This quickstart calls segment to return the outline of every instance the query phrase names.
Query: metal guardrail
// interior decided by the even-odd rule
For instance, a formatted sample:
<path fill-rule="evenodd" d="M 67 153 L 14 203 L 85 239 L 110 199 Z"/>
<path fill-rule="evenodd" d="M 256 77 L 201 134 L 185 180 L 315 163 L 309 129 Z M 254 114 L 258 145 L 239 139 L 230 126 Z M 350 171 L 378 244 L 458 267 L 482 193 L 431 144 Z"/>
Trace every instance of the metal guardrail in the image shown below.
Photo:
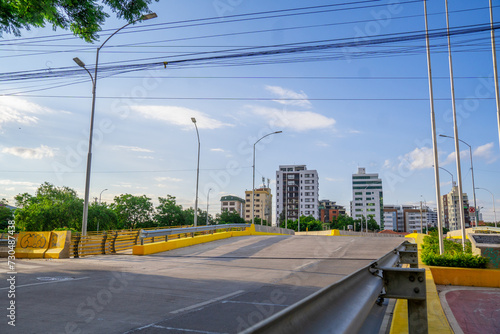
<path fill-rule="evenodd" d="M 322 289 L 306 298 L 240 333 L 241 334 L 279 334 L 320 333 L 357 333 L 363 324 L 373 306 L 379 297 L 396 298 L 409 299 L 409 310 L 412 314 L 409 318 L 409 333 L 427 333 L 427 317 L 425 279 L 425 270 L 412 268 L 406 269 L 393 267 L 400 263 L 399 252 L 405 250 L 408 243 L 406 240 L 396 249 L 352 274 L 333 284 Z"/>
<path fill-rule="evenodd" d="M 251 226 L 251 224 L 218 224 L 216 225 L 211 225 L 194 227 L 182 228 L 176 228 L 156 230 L 141 230 L 139 234 L 140 244 L 143 245 L 146 238 L 165 237 L 165 241 L 168 240 L 168 235 L 191 234 L 193 237 L 195 233 L 202 232 L 207 232 L 207 231 L 212 233 L 217 230 L 242 229 L 246 228 Z"/>

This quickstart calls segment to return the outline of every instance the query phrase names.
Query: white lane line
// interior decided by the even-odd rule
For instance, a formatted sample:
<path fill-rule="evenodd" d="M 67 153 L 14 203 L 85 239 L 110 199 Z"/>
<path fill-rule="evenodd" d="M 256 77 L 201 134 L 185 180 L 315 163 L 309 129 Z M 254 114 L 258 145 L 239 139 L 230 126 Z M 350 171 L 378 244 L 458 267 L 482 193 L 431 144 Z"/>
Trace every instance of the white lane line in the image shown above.
<path fill-rule="evenodd" d="M 185 311 L 198 308 L 227 298 L 240 294 L 244 292 L 244 290 L 240 290 L 235 292 L 222 296 L 200 303 L 187 307 L 173 311 L 169 313 L 176 314 Z"/>
<path fill-rule="evenodd" d="M 288 305 L 279 304 L 267 303 L 253 302 L 241 301 L 237 301 L 227 300 L 229 301 L 224 301 L 221 303 L 233 303 L 244 304 L 259 305 L 272 306 L 287 307 L 291 305 Z"/>
<path fill-rule="evenodd" d="M 65 280 L 55 281 L 51 281 L 36 283 L 20 285 L 16 285 L 16 289 L 22 287 L 34 286 L 38 285 L 56 283 L 60 283 L 65 282 L 74 281 L 91 278 L 89 277 L 83 277 L 81 278 L 69 279 Z M 0 290 L 5 290 L 11 288 L 9 287 L 3 287 L 5 288 L 0 288 Z"/>
<path fill-rule="evenodd" d="M 199 333 L 206 334 L 229 334 L 227 333 L 214 332 L 195 330 L 182 328 L 178 328 L 168 327 L 157 325 L 151 325 L 147 327 L 150 328 L 155 328 L 171 330 L 175 330 L 185 332 Z"/>

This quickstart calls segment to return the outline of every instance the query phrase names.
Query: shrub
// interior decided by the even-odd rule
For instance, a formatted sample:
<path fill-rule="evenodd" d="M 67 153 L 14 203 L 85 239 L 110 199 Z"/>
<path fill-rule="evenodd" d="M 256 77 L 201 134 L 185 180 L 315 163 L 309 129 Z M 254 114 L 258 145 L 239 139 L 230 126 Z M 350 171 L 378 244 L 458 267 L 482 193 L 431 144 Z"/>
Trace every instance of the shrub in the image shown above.
<path fill-rule="evenodd" d="M 477 255 L 473 255 L 470 241 L 466 241 L 465 250 L 463 248 L 461 243 L 446 239 L 443 240 L 444 252 L 441 256 L 439 253 L 439 241 L 437 233 L 431 233 L 431 235 L 424 238 L 421 257 L 423 262 L 427 265 L 434 266 L 454 267 L 471 268 L 486 268 L 486 267 L 490 259 Z"/>

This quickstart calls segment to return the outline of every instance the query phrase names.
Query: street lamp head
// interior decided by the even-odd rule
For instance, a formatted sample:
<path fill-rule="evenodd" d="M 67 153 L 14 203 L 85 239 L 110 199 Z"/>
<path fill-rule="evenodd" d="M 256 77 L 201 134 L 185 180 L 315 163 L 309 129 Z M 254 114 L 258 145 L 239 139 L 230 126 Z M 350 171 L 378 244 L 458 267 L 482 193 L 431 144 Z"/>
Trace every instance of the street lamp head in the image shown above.
<path fill-rule="evenodd" d="M 448 135 L 439 134 L 440 138 L 441 137 L 453 138 L 454 137 L 446 136 Z"/>
<path fill-rule="evenodd" d="M 74 62 L 78 65 L 83 68 L 85 68 L 85 63 L 78 58 L 79 57 L 75 57 L 74 59 L 73 57 Z"/>
<path fill-rule="evenodd" d="M 147 20 L 152 19 L 157 17 L 157 14 L 155 13 L 149 13 L 151 14 L 146 14 L 142 16 L 141 16 L 140 20 Z"/>
<path fill-rule="evenodd" d="M 191 119 L 193 123 L 196 123 L 196 120 L 193 116 Z"/>
<path fill-rule="evenodd" d="M 282 133 L 281 129 L 280 131 L 273 132 L 276 134 Z"/>

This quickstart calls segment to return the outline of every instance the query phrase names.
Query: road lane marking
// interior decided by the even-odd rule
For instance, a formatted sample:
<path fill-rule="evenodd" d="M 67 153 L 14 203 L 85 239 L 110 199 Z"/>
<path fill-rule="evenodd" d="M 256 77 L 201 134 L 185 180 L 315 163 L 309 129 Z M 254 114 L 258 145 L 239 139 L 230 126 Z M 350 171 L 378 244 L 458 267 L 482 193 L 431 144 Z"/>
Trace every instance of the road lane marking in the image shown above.
<path fill-rule="evenodd" d="M 200 303 L 187 307 L 173 311 L 169 313 L 176 314 L 185 311 L 186 311 L 198 308 L 215 302 L 234 296 L 240 294 L 244 292 L 244 290 L 240 290 L 226 295 L 211 299 L 207 301 Z"/>
<path fill-rule="evenodd" d="M 259 305 L 272 306 L 287 307 L 291 305 L 288 305 L 279 304 L 267 303 L 255 302 L 241 301 L 237 301 L 227 300 L 229 301 L 224 301 L 221 303 L 231 303 L 246 304 Z"/>
<path fill-rule="evenodd" d="M 57 283 L 66 282 L 73 282 L 78 280 L 87 279 L 91 277 L 81 277 L 83 278 L 78 278 L 65 280 L 55 281 L 49 281 L 37 283 L 28 284 L 20 285 L 16 285 L 16 288 L 32 286 L 40 285 L 45 284 Z M 11 288 L 9 287 L 3 287 L 5 288 L 0 288 L 0 290 L 5 290 Z"/>
<path fill-rule="evenodd" d="M 171 330 L 175 330 L 179 331 L 196 333 L 207 334 L 227 334 L 229 333 L 213 332 L 196 330 L 181 328 L 177 328 L 169 327 L 158 325 L 151 325 L 146 328 L 155 328 Z"/>

